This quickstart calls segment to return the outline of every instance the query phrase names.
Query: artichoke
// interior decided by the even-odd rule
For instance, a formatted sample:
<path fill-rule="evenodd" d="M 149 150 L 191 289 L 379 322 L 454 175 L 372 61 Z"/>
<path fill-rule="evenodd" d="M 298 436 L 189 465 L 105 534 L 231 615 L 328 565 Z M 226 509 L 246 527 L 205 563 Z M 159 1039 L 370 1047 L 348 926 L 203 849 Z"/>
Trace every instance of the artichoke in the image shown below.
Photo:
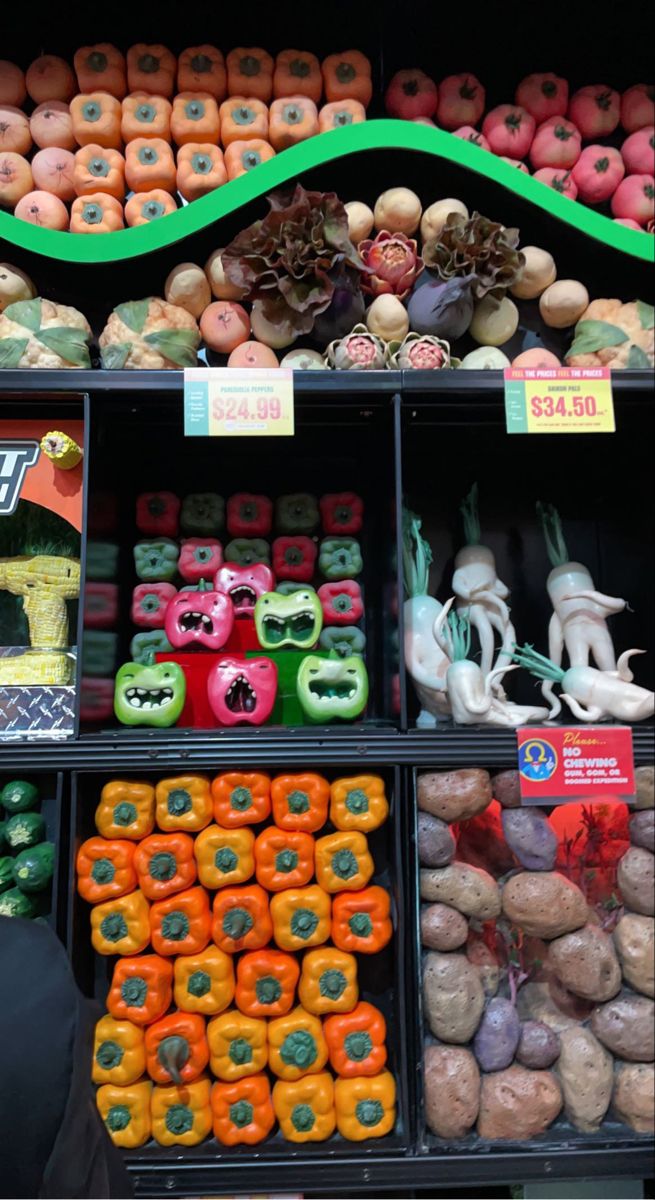
<path fill-rule="evenodd" d="M 382 338 L 368 331 L 365 325 L 359 323 L 343 338 L 331 342 L 326 351 L 326 363 L 331 369 L 346 370 L 372 370 L 383 369 L 387 366 L 388 354 L 388 347 Z"/>
<path fill-rule="evenodd" d="M 449 343 L 434 336 L 420 334 L 412 331 L 407 334 L 402 343 L 394 342 L 389 344 L 390 355 L 388 364 L 391 369 L 412 369 L 435 370 L 446 368 L 452 366 Z"/>
<path fill-rule="evenodd" d="M 445 338 L 450 342 L 454 341 L 466 332 L 472 320 L 474 308 L 473 295 L 473 281 L 471 277 L 450 279 L 444 282 L 431 272 L 427 272 L 412 294 L 407 305 L 411 330 L 423 334 L 427 334 Z"/>
<path fill-rule="evenodd" d="M 408 238 L 404 233 L 391 233 L 383 229 L 374 239 L 367 239 L 359 243 L 358 249 L 364 263 L 371 273 L 363 281 L 362 287 L 364 291 L 373 295 L 392 294 L 403 300 L 408 294 L 423 269 L 423 263 L 419 254 L 416 240 Z"/>
<path fill-rule="evenodd" d="M 473 295 L 479 300 L 489 293 L 499 297 L 519 279 L 525 264 L 525 257 L 518 249 L 519 229 L 506 228 L 475 212 L 469 220 L 458 214 L 450 214 L 437 239 L 423 246 L 423 258 L 427 266 L 433 268 L 442 280 L 446 281 L 456 277 L 473 277 Z"/>

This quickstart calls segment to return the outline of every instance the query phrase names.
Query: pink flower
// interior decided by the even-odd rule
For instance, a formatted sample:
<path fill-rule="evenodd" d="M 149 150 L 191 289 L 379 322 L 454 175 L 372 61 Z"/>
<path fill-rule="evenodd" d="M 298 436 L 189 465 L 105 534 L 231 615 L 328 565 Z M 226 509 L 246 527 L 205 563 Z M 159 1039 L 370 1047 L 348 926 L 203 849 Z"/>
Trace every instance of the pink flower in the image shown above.
<path fill-rule="evenodd" d="M 417 278 L 423 269 L 423 263 L 418 253 L 417 242 L 402 233 L 393 234 L 383 230 L 373 240 L 367 239 L 361 242 L 358 248 L 360 255 L 370 272 L 362 277 L 362 287 L 364 291 L 375 296 L 383 294 L 393 294 L 402 300 L 408 294 Z"/>

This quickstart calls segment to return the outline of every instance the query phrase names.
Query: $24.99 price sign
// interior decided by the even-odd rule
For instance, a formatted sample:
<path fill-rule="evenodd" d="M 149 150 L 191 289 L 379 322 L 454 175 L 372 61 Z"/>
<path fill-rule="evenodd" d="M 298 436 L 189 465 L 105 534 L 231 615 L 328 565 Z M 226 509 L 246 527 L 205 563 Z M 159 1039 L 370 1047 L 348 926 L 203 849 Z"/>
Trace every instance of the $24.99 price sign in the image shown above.
<path fill-rule="evenodd" d="M 505 401 L 507 433 L 609 433 L 615 431 L 614 411 L 609 368 L 563 368 L 543 370 L 506 368 L 505 373 Z"/>
<path fill-rule="evenodd" d="M 185 371 L 184 384 L 184 419 L 186 436 L 291 436 L 294 432 L 293 371 L 285 369 L 267 369 L 193 368 Z"/>

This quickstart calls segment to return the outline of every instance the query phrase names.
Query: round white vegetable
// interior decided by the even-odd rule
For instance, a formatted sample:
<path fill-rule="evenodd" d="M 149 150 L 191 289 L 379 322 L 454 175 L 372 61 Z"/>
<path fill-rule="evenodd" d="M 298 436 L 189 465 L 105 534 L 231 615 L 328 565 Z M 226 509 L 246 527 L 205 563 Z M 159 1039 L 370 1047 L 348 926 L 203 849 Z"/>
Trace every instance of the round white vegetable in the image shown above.
<path fill-rule="evenodd" d="M 12 303 L 33 299 L 36 295 L 36 290 L 30 278 L 18 268 L 8 263 L 0 263 L 0 313 Z"/>
<path fill-rule="evenodd" d="M 376 201 L 374 212 L 374 220 L 375 228 L 379 231 L 384 230 L 394 233 L 401 232 L 411 237 L 417 230 L 421 219 L 422 206 L 419 198 L 412 190 L 402 187 L 395 187 L 383 192 Z"/>
<path fill-rule="evenodd" d="M 202 268 L 192 263 L 182 263 L 175 267 L 170 273 L 166 280 L 165 287 L 165 299 L 170 303 L 184 309 L 197 319 L 201 316 L 204 310 L 211 302 L 211 289 L 205 273 Z"/>
<path fill-rule="evenodd" d="M 368 238 L 372 231 L 374 224 L 374 214 L 370 207 L 359 201 L 352 201 L 345 204 L 345 208 L 348 220 L 348 228 L 351 241 L 357 246 L 359 242 Z"/>
<path fill-rule="evenodd" d="M 452 198 L 446 198 L 430 205 L 423 214 L 421 222 L 421 237 L 424 243 L 436 239 L 444 226 L 450 213 L 460 213 L 466 220 L 470 217 L 467 207 L 459 200 Z"/>
<path fill-rule="evenodd" d="M 560 329 L 566 328 L 575 324 L 589 306 L 589 295 L 586 288 L 580 281 L 570 280 L 557 280 L 547 288 L 540 297 L 539 306 L 541 317 L 549 327 Z"/>
<path fill-rule="evenodd" d="M 499 348 L 492 346 L 482 346 L 468 353 L 461 361 L 460 369 L 483 370 L 502 370 L 511 365 L 507 356 Z"/>
<path fill-rule="evenodd" d="M 295 370 L 327 370 L 328 368 L 323 356 L 317 350 L 299 348 L 288 352 L 283 358 L 280 363 L 280 367 Z"/>
<path fill-rule="evenodd" d="M 396 296 L 384 294 L 375 299 L 366 313 L 366 324 L 369 331 L 380 337 L 386 342 L 395 341 L 402 341 L 409 331 L 409 316 L 403 304 Z"/>
<path fill-rule="evenodd" d="M 506 296 L 499 301 L 487 295 L 476 304 L 469 332 L 475 341 L 482 345 L 495 347 L 504 345 L 513 335 L 518 327 L 519 313 L 515 304 Z"/>
<path fill-rule="evenodd" d="M 297 338 L 297 333 L 283 334 L 266 319 L 261 310 L 261 302 L 254 301 L 250 315 L 252 334 L 254 339 L 273 349 L 282 349 L 292 345 Z"/>
<path fill-rule="evenodd" d="M 223 247 L 214 251 L 207 261 L 204 269 L 214 297 L 218 299 L 229 300 L 241 300 L 245 294 L 245 290 L 238 287 L 228 281 L 223 270 L 222 261 Z"/>
<path fill-rule="evenodd" d="M 537 297 L 556 280 L 557 272 L 554 258 L 549 252 L 535 246 L 528 246 L 520 248 L 525 258 L 525 265 L 519 280 L 509 289 L 512 295 L 520 299 L 533 299 Z"/>

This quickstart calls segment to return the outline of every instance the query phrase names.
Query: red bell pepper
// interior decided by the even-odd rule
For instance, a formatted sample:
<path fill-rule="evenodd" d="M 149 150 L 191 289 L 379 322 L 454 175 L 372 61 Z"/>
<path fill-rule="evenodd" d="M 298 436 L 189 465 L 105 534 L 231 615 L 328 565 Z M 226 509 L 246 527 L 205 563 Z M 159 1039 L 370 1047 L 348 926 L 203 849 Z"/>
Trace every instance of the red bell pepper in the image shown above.
<path fill-rule="evenodd" d="M 113 679 L 84 676 L 80 682 L 80 719 L 84 722 L 92 723 L 112 719 L 114 711 L 114 692 L 115 684 Z"/>
<path fill-rule="evenodd" d="M 175 537 L 178 533 L 181 502 L 174 493 L 166 491 L 144 493 L 137 497 L 136 514 L 136 524 L 139 531 L 143 534 L 154 536 Z"/>
<path fill-rule="evenodd" d="M 101 629 L 114 628 L 118 623 L 118 585 L 111 583 L 87 582 L 85 586 L 84 621 L 84 627 L 91 629 Z"/>
<path fill-rule="evenodd" d="M 164 629 L 166 610 L 170 602 L 177 594 L 176 589 L 172 584 L 164 582 L 141 583 L 133 589 L 131 612 L 131 618 L 135 625 L 149 629 Z"/>
<path fill-rule="evenodd" d="M 309 537 L 303 535 L 278 537 L 273 542 L 273 572 L 277 579 L 289 580 L 299 582 L 310 582 L 313 577 L 317 555 L 317 547 L 315 542 Z"/>
<path fill-rule="evenodd" d="M 326 626 L 341 625 L 350 625 L 360 620 L 363 614 L 363 604 L 360 585 L 354 580 L 346 580 L 325 583 L 318 590 L 318 596 L 321 602 L 323 613 L 323 621 Z"/>
<path fill-rule="evenodd" d="M 227 529 L 232 537 L 263 537 L 270 533 L 272 522 L 273 505 L 271 500 L 265 496 L 252 494 L 243 492 L 233 495 L 228 499 L 227 508 Z"/>
<path fill-rule="evenodd" d="M 210 579 L 223 564 L 223 551 L 221 543 L 215 539 L 195 537 L 182 540 L 178 568 L 179 573 L 185 581 L 195 583 L 202 578 Z"/>
<path fill-rule="evenodd" d="M 352 535 L 357 533 L 362 529 L 364 508 L 362 499 L 352 491 L 333 494 L 326 494 L 319 500 L 321 516 L 324 531 L 329 534 L 342 535 Z"/>

